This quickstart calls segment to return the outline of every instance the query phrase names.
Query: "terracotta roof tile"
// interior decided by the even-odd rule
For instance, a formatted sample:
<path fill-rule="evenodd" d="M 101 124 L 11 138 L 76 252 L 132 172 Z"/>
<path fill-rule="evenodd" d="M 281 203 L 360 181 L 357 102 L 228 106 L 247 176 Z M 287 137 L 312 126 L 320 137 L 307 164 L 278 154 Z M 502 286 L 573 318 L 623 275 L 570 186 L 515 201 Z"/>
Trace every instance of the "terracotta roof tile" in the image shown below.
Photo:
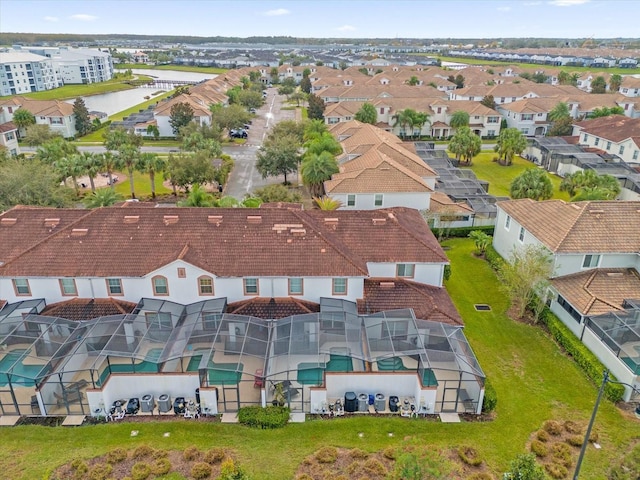
<path fill-rule="evenodd" d="M 227 305 L 226 313 L 251 316 L 264 319 L 279 319 L 294 315 L 320 312 L 320 304 L 291 297 L 279 298 L 271 298 L 257 297 L 251 299 L 235 302 Z"/>
<path fill-rule="evenodd" d="M 83 321 L 106 316 L 126 314 L 131 313 L 138 304 L 112 298 L 95 299 L 79 298 L 75 298 L 69 300 L 49 305 L 39 314 L 45 316 L 58 317 L 76 321 Z"/>
<path fill-rule="evenodd" d="M 611 116 L 596 118 L 576 123 L 575 126 L 579 127 L 582 133 L 586 133 L 613 141 L 618 142 L 634 137 L 640 136 L 640 118 L 632 118 L 621 115 L 611 115 Z"/>

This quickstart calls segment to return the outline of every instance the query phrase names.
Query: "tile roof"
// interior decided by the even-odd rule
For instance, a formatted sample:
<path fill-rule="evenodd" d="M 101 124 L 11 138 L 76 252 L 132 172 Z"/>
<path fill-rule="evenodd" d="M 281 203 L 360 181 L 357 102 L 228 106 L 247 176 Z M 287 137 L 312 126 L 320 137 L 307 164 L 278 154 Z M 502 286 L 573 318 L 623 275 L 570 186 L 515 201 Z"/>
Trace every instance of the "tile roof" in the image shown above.
<path fill-rule="evenodd" d="M 382 311 L 409 308 L 414 310 L 416 318 L 440 322 L 457 326 L 463 325 L 463 321 L 446 290 L 442 288 L 418 283 L 403 279 L 395 279 L 371 278 L 364 281 L 364 298 L 357 301 L 358 310 L 359 314 L 370 314 Z"/>
<path fill-rule="evenodd" d="M 4 133 L 12 131 L 17 130 L 17 126 L 12 122 L 5 122 L 7 123 L 0 124 L 0 133 Z"/>
<path fill-rule="evenodd" d="M 71 104 L 57 100 L 34 100 L 20 96 L 15 96 L 0 102 L 0 106 L 11 105 L 16 105 L 30 112 L 36 116 L 53 116 L 58 117 L 73 116 L 73 104 Z"/>
<path fill-rule="evenodd" d="M 112 298 L 98 298 L 94 299 L 88 298 L 74 298 L 69 300 L 47 305 L 40 314 L 44 316 L 57 317 L 75 321 L 83 321 L 106 316 L 126 314 L 132 313 L 138 304 Z"/>
<path fill-rule="evenodd" d="M 640 274 L 634 268 L 613 268 L 609 269 L 595 269 L 551 279 L 552 286 L 583 315 L 598 315 L 616 310 L 620 311 L 624 310 L 623 303 L 625 299 L 640 298 Z"/>
<path fill-rule="evenodd" d="M 436 213 L 440 213 L 451 214 L 455 213 L 464 214 L 469 214 L 473 213 L 473 209 L 465 203 L 454 202 L 451 198 L 441 191 L 435 191 L 431 194 L 429 210 Z"/>
<path fill-rule="evenodd" d="M 320 304 L 292 297 L 276 298 L 256 297 L 232 303 L 227 305 L 226 313 L 251 316 L 264 319 L 278 319 L 290 316 L 311 313 L 315 313 L 320 311 Z"/>
<path fill-rule="evenodd" d="M 627 139 L 635 137 L 640 137 L 640 118 L 632 118 L 621 115 L 612 115 L 605 117 L 601 117 L 576 123 L 574 125 L 580 129 L 581 133 L 587 133 L 616 142 L 620 142 Z"/>
<path fill-rule="evenodd" d="M 52 209 L 11 209 L 0 217 L 0 257 L 5 263 L 0 268 L 0 276 L 38 276 L 45 272 L 50 276 L 88 277 L 141 277 L 179 259 L 218 276 L 240 277 L 247 276 L 368 276 L 367 262 L 448 263 L 446 255 L 417 210 L 398 207 L 378 210 L 325 212 L 320 210 L 185 208 L 170 207 L 159 209 L 128 206 L 95 209 L 90 211 L 56 211 L 56 215 L 65 219 L 51 233 L 44 225 L 44 219 L 53 215 Z M 374 223 L 373 218 L 385 217 L 387 221 Z"/>
<path fill-rule="evenodd" d="M 640 201 L 590 201 L 569 203 L 561 200 L 552 200 L 537 202 L 530 199 L 521 199 L 498 202 L 498 206 L 513 218 L 553 252 L 562 253 L 640 253 Z"/>

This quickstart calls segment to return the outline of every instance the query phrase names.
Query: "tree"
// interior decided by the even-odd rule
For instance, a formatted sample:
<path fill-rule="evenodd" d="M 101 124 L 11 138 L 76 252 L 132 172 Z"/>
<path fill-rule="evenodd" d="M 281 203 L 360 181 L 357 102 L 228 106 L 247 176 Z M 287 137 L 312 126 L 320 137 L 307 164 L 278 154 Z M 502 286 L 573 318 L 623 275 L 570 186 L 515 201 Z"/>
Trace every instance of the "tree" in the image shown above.
<path fill-rule="evenodd" d="M 430 116 L 427 112 L 415 112 L 413 118 L 413 131 L 414 137 L 419 137 L 421 134 L 423 126 L 428 123 L 431 125 Z"/>
<path fill-rule="evenodd" d="M 495 110 L 496 106 L 495 100 L 493 95 L 485 95 L 480 103 L 485 106 L 487 107 Z"/>
<path fill-rule="evenodd" d="M 596 108 L 590 113 L 587 116 L 588 119 L 610 116 L 611 115 L 624 115 L 624 109 L 618 105 L 614 107 L 606 107 Z"/>
<path fill-rule="evenodd" d="M 355 115 L 354 118 L 358 121 L 369 124 L 374 125 L 377 123 L 377 111 L 375 107 L 371 104 L 367 102 L 365 102 Z"/>
<path fill-rule="evenodd" d="M 311 81 L 309 77 L 305 76 L 303 78 L 300 83 L 300 87 L 301 91 L 307 94 L 311 93 L 312 87 Z"/>
<path fill-rule="evenodd" d="M 254 194 L 264 202 L 269 203 L 281 202 L 290 203 L 300 202 L 302 199 L 301 195 L 297 192 L 291 191 L 285 186 L 281 184 L 275 184 L 273 185 L 269 185 L 255 190 Z"/>
<path fill-rule="evenodd" d="M 106 149 L 110 151 L 118 151 L 121 146 L 128 144 L 137 147 L 143 146 L 143 138 L 137 135 L 132 131 L 128 131 L 122 127 L 118 127 L 107 132 L 104 136 L 104 141 L 103 143 Z"/>
<path fill-rule="evenodd" d="M 321 120 L 310 120 L 304 124 L 303 137 L 302 139 L 304 142 L 308 142 L 314 139 L 319 138 L 324 134 L 328 132 L 328 128 L 326 124 Z"/>
<path fill-rule="evenodd" d="M 294 137 L 301 147 L 305 137 L 305 132 L 307 124 L 293 120 L 283 120 L 274 125 L 268 135 L 267 140 L 268 140 L 283 136 L 290 136 Z"/>
<path fill-rule="evenodd" d="M 169 122 L 172 128 L 174 135 L 178 134 L 181 127 L 185 126 L 193 120 L 194 116 L 194 112 L 192 106 L 185 102 L 177 103 L 172 106 L 170 110 L 170 117 Z"/>
<path fill-rule="evenodd" d="M 399 124 L 400 128 L 399 136 L 404 139 L 406 136 L 406 132 L 409 127 L 413 128 L 414 117 L 413 114 L 414 111 L 411 109 L 406 109 L 399 111 L 391 117 L 394 127 Z"/>
<path fill-rule="evenodd" d="M 537 72 L 532 75 L 531 80 L 539 84 L 547 82 L 547 81 L 549 77 L 543 73 L 541 72 Z"/>
<path fill-rule="evenodd" d="M 306 154 L 314 154 L 318 155 L 324 152 L 329 152 L 333 156 L 339 155 L 342 151 L 342 146 L 330 133 L 326 132 L 316 137 L 315 137 L 304 144 L 306 148 Z"/>
<path fill-rule="evenodd" d="M 118 155 L 123 166 L 127 168 L 129 177 L 131 198 L 135 199 L 134 170 L 137 170 L 140 159 L 140 151 L 135 145 L 125 144 L 118 149 Z"/>
<path fill-rule="evenodd" d="M 312 120 L 316 119 L 320 120 L 324 120 L 325 102 L 318 96 L 314 94 L 310 94 L 308 98 L 308 118 Z"/>
<path fill-rule="evenodd" d="M 226 129 L 228 130 L 240 128 L 251 120 L 251 114 L 246 109 L 239 105 L 234 104 L 226 107 L 218 105 L 212 105 L 210 109 L 212 113 L 212 123 L 220 127 L 220 129 Z M 180 130 L 182 131 L 192 128 L 190 125 Z"/>
<path fill-rule="evenodd" d="M 77 97 L 73 105 L 73 113 L 75 120 L 75 128 L 79 135 L 79 136 L 83 136 L 92 131 L 93 127 L 90 119 L 88 110 L 83 99 L 81 97 Z"/>
<path fill-rule="evenodd" d="M 289 99 L 296 102 L 297 106 L 300 106 L 300 102 L 306 100 L 307 96 L 308 95 L 301 91 L 295 91 L 290 97 Z"/>
<path fill-rule="evenodd" d="M 531 244 L 526 244 L 511 251 L 507 262 L 503 263 L 498 274 L 502 283 L 502 288 L 509 298 L 518 318 L 523 318 L 527 308 L 537 300 L 544 303 L 548 282 L 553 272 L 553 263 L 548 250 L 542 246 Z"/>
<path fill-rule="evenodd" d="M 560 190 L 568 192 L 572 198 L 571 201 L 590 200 L 610 200 L 614 199 L 620 194 L 621 188 L 617 179 L 609 174 L 600 175 L 594 170 L 590 169 L 588 170 L 581 170 L 565 176 L 560 185 Z"/>
<path fill-rule="evenodd" d="M 497 139 L 494 149 L 498 154 L 499 158 L 499 163 L 503 165 L 511 165 L 515 155 L 519 155 L 523 152 L 527 145 L 527 140 L 519 130 L 515 128 L 508 128 L 501 131 Z"/>
<path fill-rule="evenodd" d="M 84 202 L 87 208 L 94 209 L 92 208 L 106 207 L 110 206 L 123 200 L 122 195 L 116 192 L 112 189 L 107 189 L 103 188 L 96 191 L 92 192 L 92 194 L 85 198 Z"/>
<path fill-rule="evenodd" d="M 168 163 L 164 173 L 166 178 L 169 179 L 174 191 L 174 195 L 177 194 L 176 187 L 182 188 L 187 192 L 190 185 L 199 184 L 201 185 L 214 182 L 216 175 L 216 171 L 207 153 L 203 151 L 199 151 L 192 154 L 169 155 Z"/>
<path fill-rule="evenodd" d="M 470 117 L 468 113 L 460 110 L 453 112 L 453 113 L 449 122 L 450 126 L 455 129 L 465 126 L 469 126 Z"/>
<path fill-rule="evenodd" d="M 610 76 L 609 84 L 609 88 L 610 92 L 617 92 L 620 88 L 622 81 L 622 76 L 618 74 L 614 74 Z"/>
<path fill-rule="evenodd" d="M 299 150 L 300 146 L 298 139 L 291 135 L 284 135 L 273 138 L 268 138 L 263 144 L 258 151 L 257 156 L 256 168 L 263 178 L 282 175 L 284 176 L 284 185 L 288 184 L 287 175 L 297 170 L 300 158 Z"/>
<path fill-rule="evenodd" d="M 138 165 L 139 170 L 148 174 L 150 180 L 151 194 L 152 198 L 156 198 L 155 181 L 155 175 L 158 173 L 164 172 L 167 166 L 167 160 L 163 157 L 161 157 L 154 153 L 141 153 Z"/>
<path fill-rule="evenodd" d="M 553 186 L 551 181 L 545 170 L 538 168 L 529 168 L 523 172 L 513 180 L 510 186 L 510 196 L 515 199 L 526 198 L 530 198 L 537 201 L 551 198 L 553 194 Z"/>
<path fill-rule="evenodd" d="M 456 130 L 456 132 L 449 143 L 448 149 L 455 155 L 457 160 L 464 160 L 467 164 L 471 164 L 473 157 L 479 154 L 482 147 L 482 143 L 480 137 L 473 133 L 468 126 L 462 126 Z"/>
<path fill-rule="evenodd" d="M 411 86 L 415 86 L 420 84 L 420 81 L 417 76 L 411 76 L 410 79 L 407 80 L 406 83 Z"/>
<path fill-rule="evenodd" d="M 156 125 L 150 124 L 149 126 L 148 124 L 146 131 L 148 135 L 153 135 L 154 139 L 158 140 L 160 133 L 159 129 Z"/>
<path fill-rule="evenodd" d="M 572 120 L 567 103 L 563 102 L 559 102 L 548 114 L 548 119 L 554 122 L 548 132 L 548 136 L 570 136 L 573 130 Z"/>
<path fill-rule="evenodd" d="M 283 83 L 282 85 L 278 87 L 278 94 L 280 95 L 284 95 L 288 97 L 290 95 L 295 91 L 295 86 L 289 85 Z"/>
<path fill-rule="evenodd" d="M 464 87 L 464 83 L 465 79 L 461 74 L 459 74 L 454 77 L 454 75 L 450 75 L 447 79 L 449 81 L 456 84 L 456 88 L 459 89 Z"/>
<path fill-rule="evenodd" d="M 184 207 L 214 207 L 214 196 L 208 193 L 198 184 L 194 184 L 186 200 L 179 203 L 179 206 Z"/>
<path fill-rule="evenodd" d="M 62 138 L 61 133 L 51 130 L 49 126 L 45 124 L 34 124 L 26 127 L 26 133 L 24 137 L 25 143 L 30 146 L 39 146 L 43 144 L 56 137 Z"/>
<path fill-rule="evenodd" d="M 118 155 L 114 155 L 114 152 L 107 151 L 98 158 L 102 168 L 106 171 L 109 183 L 112 190 L 114 189 L 113 173 L 122 167 L 121 159 Z"/>
<path fill-rule="evenodd" d="M 474 230 L 469 233 L 468 237 L 472 239 L 474 242 L 476 249 L 478 255 L 484 255 L 488 246 L 491 245 L 492 237 L 481 230 Z"/>
<path fill-rule="evenodd" d="M 96 190 L 94 178 L 98 175 L 101 169 L 101 160 L 99 154 L 95 154 L 90 152 L 81 152 L 82 163 L 82 167 L 84 172 L 89 178 L 91 189 L 94 193 Z"/>
<path fill-rule="evenodd" d="M 332 178 L 330 177 L 339 171 L 338 165 L 333 155 L 329 151 L 324 151 L 318 154 L 314 153 L 306 155 L 303 160 L 300 169 L 303 182 L 307 185 L 312 196 L 320 196 L 324 195 L 324 182 Z"/>
<path fill-rule="evenodd" d="M 52 166 L 66 157 L 77 153 L 77 148 L 69 142 L 60 136 L 57 136 L 44 143 L 36 149 L 35 157 Z"/>
<path fill-rule="evenodd" d="M 13 114 L 12 122 L 15 124 L 19 131 L 28 127 L 32 125 L 36 124 L 36 119 L 33 113 L 21 107 L 20 106 Z"/>
<path fill-rule="evenodd" d="M 570 116 L 570 112 L 567 103 L 563 102 L 559 102 L 559 103 L 555 105 L 553 109 L 548 113 L 548 119 L 552 121 L 557 121 Z"/>
<path fill-rule="evenodd" d="M 571 74 L 565 71 L 561 71 L 558 75 L 558 81 L 560 85 L 566 85 L 577 86 L 577 82 L 579 78 L 579 74 L 577 73 L 573 73 Z"/>
<path fill-rule="evenodd" d="M 260 108 L 264 103 L 264 101 L 261 93 L 257 91 L 251 90 L 243 90 L 238 93 L 237 100 L 238 104 L 239 104 L 247 109 L 255 108 L 254 109 Z"/>
<path fill-rule="evenodd" d="M 594 94 L 603 94 L 606 92 L 606 88 L 607 86 L 606 81 L 603 76 L 597 76 L 591 83 L 591 93 Z"/>
<path fill-rule="evenodd" d="M 504 476 L 510 480 L 546 480 L 547 478 L 542 467 L 536 463 L 536 458 L 534 454 L 530 453 L 528 454 L 522 454 L 517 456 L 515 460 L 511 462 L 510 471 L 510 476 Z"/>

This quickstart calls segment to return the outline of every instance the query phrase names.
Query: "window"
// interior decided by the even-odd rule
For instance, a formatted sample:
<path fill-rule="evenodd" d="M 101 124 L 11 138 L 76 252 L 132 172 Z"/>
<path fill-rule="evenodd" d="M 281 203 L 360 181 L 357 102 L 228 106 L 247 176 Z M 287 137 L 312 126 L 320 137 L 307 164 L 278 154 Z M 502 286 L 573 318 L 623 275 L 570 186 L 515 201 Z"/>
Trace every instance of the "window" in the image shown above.
<path fill-rule="evenodd" d="M 258 295 L 259 292 L 258 287 L 258 279 L 256 278 L 247 278 L 245 279 L 244 280 L 244 294 L 247 295 Z"/>
<path fill-rule="evenodd" d="M 115 279 L 111 278 L 113 279 L 106 279 L 106 280 L 108 295 L 115 296 L 123 295 L 123 290 L 122 286 L 121 279 Z"/>
<path fill-rule="evenodd" d="M 637 160 L 639 156 L 640 152 L 637 150 L 635 150 L 632 158 L 634 159 L 632 160 Z"/>
<path fill-rule="evenodd" d="M 13 282 L 15 292 L 17 296 L 29 296 L 31 295 L 29 283 L 27 279 L 14 279 Z"/>
<path fill-rule="evenodd" d="M 597 146 L 599 145 L 599 140 L 600 140 L 597 136 L 595 139 L 594 145 Z"/>
<path fill-rule="evenodd" d="M 213 278 L 206 276 L 202 276 L 198 278 L 198 283 L 199 295 L 204 296 L 210 295 L 214 295 L 214 291 Z"/>
<path fill-rule="evenodd" d="M 62 296 L 77 296 L 77 289 L 75 279 L 69 278 L 65 278 L 59 280 Z"/>
<path fill-rule="evenodd" d="M 413 264 L 398 264 L 397 267 L 396 277 L 405 277 L 412 278 L 414 275 L 414 271 L 415 265 Z"/>
<path fill-rule="evenodd" d="M 334 278 L 332 282 L 332 291 L 334 295 L 346 295 L 347 293 L 347 279 L 345 278 Z"/>
<path fill-rule="evenodd" d="M 511 217 L 508 214 L 505 219 L 505 224 L 504 226 L 506 230 L 509 230 L 510 228 Z"/>
<path fill-rule="evenodd" d="M 374 201 L 374 206 L 382 206 L 383 204 L 383 194 L 375 194 Z"/>
<path fill-rule="evenodd" d="M 522 114 L 521 117 L 522 120 L 525 121 L 532 121 L 533 119 L 533 114 Z"/>
<path fill-rule="evenodd" d="M 290 278 L 288 282 L 289 284 L 288 291 L 289 289 L 289 295 L 302 295 L 303 293 L 303 279 L 301 278 Z"/>
<path fill-rule="evenodd" d="M 528 135 L 529 131 L 529 129 L 527 128 L 521 128 L 520 130 L 522 134 L 527 135 Z"/>
<path fill-rule="evenodd" d="M 499 117 L 493 116 L 489 116 L 487 120 L 487 123 L 499 123 Z"/>
<path fill-rule="evenodd" d="M 524 227 L 520 227 L 519 236 L 519 241 L 523 243 L 524 241 L 525 234 L 525 230 Z"/>
<path fill-rule="evenodd" d="M 608 151 L 611 147 L 611 143 L 612 142 L 608 141 L 606 147 L 606 148 Z"/>
<path fill-rule="evenodd" d="M 179 278 L 186 278 L 186 268 L 182 267 L 178 267 L 177 270 L 178 279 Z"/>
<path fill-rule="evenodd" d="M 172 329 L 173 325 L 170 313 L 166 312 L 146 312 L 145 314 L 147 326 L 149 329 L 160 330 Z"/>
<path fill-rule="evenodd" d="M 563 297 L 559 295 L 557 299 L 558 304 L 566 311 L 579 323 L 581 323 L 582 318 L 581 314 L 570 305 Z"/>
<path fill-rule="evenodd" d="M 49 119 L 50 123 L 50 124 L 57 125 L 62 125 L 63 123 L 63 122 L 62 118 L 58 117 L 52 117 Z"/>
<path fill-rule="evenodd" d="M 347 197 L 347 206 L 355 206 L 356 202 L 356 198 L 355 194 L 349 194 Z"/>
<path fill-rule="evenodd" d="M 620 146 L 619 151 L 619 155 L 623 155 L 624 153 L 624 146 Z"/>
<path fill-rule="evenodd" d="M 13 132 L 7 132 L 5 135 L 5 139 L 6 141 L 10 141 L 15 139 L 15 136 Z"/>
<path fill-rule="evenodd" d="M 585 268 L 593 268 L 598 266 L 600 259 L 600 255 L 585 255 L 584 258 L 582 267 Z"/>
<path fill-rule="evenodd" d="M 154 295 L 161 296 L 169 295 L 168 288 L 168 281 L 166 277 L 161 276 L 157 276 L 152 278 L 152 283 L 153 287 Z"/>
<path fill-rule="evenodd" d="M 488 130 L 487 134 L 489 135 L 487 136 L 494 136 L 496 135 L 495 130 Z"/>
<path fill-rule="evenodd" d="M 218 331 L 220 325 L 222 320 L 222 314 L 218 313 L 206 312 L 202 312 L 202 325 L 204 330 L 213 331 Z"/>

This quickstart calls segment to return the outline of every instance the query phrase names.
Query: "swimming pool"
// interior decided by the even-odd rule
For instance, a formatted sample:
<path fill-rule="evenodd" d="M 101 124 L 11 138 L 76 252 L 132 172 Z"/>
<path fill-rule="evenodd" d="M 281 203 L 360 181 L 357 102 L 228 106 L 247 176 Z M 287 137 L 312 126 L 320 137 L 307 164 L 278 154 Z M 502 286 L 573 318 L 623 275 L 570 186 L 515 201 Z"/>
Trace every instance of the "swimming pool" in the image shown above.
<path fill-rule="evenodd" d="M 24 365 L 22 361 L 18 361 L 28 350 L 14 350 L 7 353 L 0 361 L 0 386 L 6 386 L 9 382 L 9 372 L 11 375 L 11 382 L 15 385 L 32 387 L 36 385 L 36 379 L 42 377 L 47 372 L 40 373 L 46 365 Z"/>

